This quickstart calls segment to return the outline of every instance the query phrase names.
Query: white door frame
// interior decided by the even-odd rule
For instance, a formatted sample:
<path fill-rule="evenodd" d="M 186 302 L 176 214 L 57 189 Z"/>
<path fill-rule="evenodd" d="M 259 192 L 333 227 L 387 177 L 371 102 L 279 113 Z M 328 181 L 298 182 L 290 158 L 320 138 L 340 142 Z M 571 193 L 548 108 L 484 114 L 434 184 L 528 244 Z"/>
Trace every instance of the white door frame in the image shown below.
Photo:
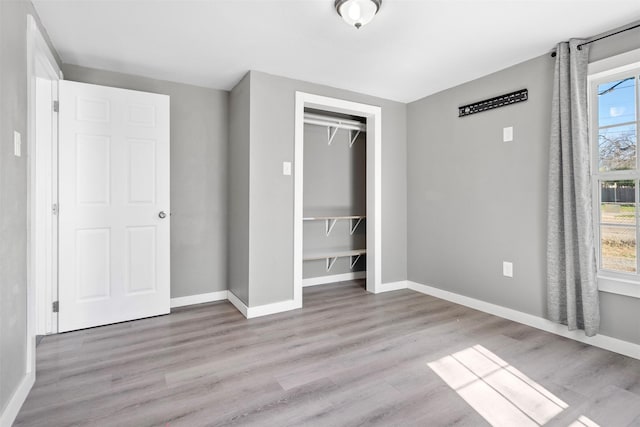
<path fill-rule="evenodd" d="M 381 192 L 381 147 L 382 135 L 381 128 L 382 112 L 381 107 L 364 104 L 301 92 L 296 92 L 295 108 L 294 197 L 294 302 L 297 307 L 302 307 L 303 227 L 303 187 L 304 151 L 304 108 L 310 108 L 364 117 L 367 119 L 367 133 L 366 137 L 367 157 L 366 161 L 367 211 L 367 291 L 374 293 L 382 292 L 381 285 Z"/>
<path fill-rule="evenodd" d="M 57 243 L 56 222 L 53 215 L 38 219 L 36 212 L 37 180 L 36 131 L 38 125 L 36 112 L 38 103 L 50 97 L 38 97 L 36 77 L 45 77 L 53 82 L 53 91 L 50 101 L 57 100 L 57 83 L 62 77 L 62 73 L 49 46 L 41 33 L 33 16 L 29 15 L 27 19 L 27 54 L 28 110 L 27 145 L 27 204 L 28 214 L 27 267 L 27 373 L 35 372 L 35 335 L 57 332 L 56 318 L 52 311 L 52 304 L 57 292 L 57 276 L 56 272 L 57 260 Z M 56 155 L 57 149 L 57 114 L 53 113 L 53 105 L 50 106 L 52 113 L 51 158 L 39 160 L 50 162 L 52 169 L 52 181 L 49 186 L 52 203 L 57 203 Z M 36 277 L 46 273 L 46 265 L 38 261 L 37 250 L 44 245 L 49 245 L 48 251 L 52 256 L 50 267 L 51 282 L 37 283 Z M 50 226 L 46 227 L 44 222 L 49 222 Z M 50 233 L 41 231 L 49 229 Z"/>

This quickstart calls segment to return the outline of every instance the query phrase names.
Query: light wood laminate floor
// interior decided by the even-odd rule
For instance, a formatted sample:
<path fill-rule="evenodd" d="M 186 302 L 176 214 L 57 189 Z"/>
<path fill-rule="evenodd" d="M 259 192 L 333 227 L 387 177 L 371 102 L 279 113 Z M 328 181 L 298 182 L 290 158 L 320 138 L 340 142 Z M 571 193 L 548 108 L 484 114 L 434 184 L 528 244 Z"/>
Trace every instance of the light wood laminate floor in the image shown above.
<path fill-rule="evenodd" d="M 177 309 L 170 315 L 45 337 L 37 350 L 37 380 L 15 423 L 19 426 L 95 425 L 100 426 L 223 426 L 232 425 L 278 426 L 407 425 L 426 426 L 539 425 L 562 426 L 640 426 L 640 361 L 602 350 L 406 289 L 372 296 L 365 291 L 362 280 L 304 289 L 304 309 L 247 321 L 228 301 Z"/>

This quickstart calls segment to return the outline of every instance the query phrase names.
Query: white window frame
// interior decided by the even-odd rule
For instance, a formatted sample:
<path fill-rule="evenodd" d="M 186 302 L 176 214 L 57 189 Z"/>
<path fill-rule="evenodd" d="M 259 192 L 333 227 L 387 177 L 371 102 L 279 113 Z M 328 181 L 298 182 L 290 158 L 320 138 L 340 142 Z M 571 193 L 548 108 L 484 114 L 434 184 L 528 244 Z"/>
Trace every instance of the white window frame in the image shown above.
<path fill-rule="evenodd" d="M 601 250 L 600 241 L 600 181 L 621 180 L 640 180 L 640 159 L 637 159 L 637 169 L 632 171 L 599 172 L 599 161 L 598 138 L 599 129 L 598 122 L 597 93 L 598 85 L 634 74 L 637 79 L 640 75 L 640 49 L 629 52 L 589 64 L 588 73 L 588 100 L 590 129 L 589 134 L 590 140 L 592 167 L 592 175 L 593 207 L 595 239 L 597 243 L 598 281 L 598 287 L 600 291 L 640 298 L 640 271 L 633 273 L 628 273 L 600 270 L 600 254 Z M 640 185 L 636 184 L 636 217 L 637 255 L 640 260 L 640 216 L 638 212 L 640 205 Z M 636 131 L 640 130 L 640 90 L 636 89 Z"/>

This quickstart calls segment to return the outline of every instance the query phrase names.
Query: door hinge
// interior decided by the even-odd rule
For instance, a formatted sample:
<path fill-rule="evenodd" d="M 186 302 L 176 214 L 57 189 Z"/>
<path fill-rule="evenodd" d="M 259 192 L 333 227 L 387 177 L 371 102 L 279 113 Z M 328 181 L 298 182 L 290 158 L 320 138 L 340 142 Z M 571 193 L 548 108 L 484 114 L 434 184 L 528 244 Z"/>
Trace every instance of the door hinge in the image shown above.
<path fill-rule="evenodd" d="M 59 209 L 58 204 L 53 204 L 52 207 L 52 214 L 54 215 L 58 215 Z"/>
<path fill-rule="evenodd" d="M 53 111 L 55 112 L 59 112 L 59 101 L 53 101 Z"/>
<path fill-rule="evenodd" d="M 54 301 L 52 304 L 52 309 L 54 313 L 58 313 L 59 311 L 59 301 Z"/>

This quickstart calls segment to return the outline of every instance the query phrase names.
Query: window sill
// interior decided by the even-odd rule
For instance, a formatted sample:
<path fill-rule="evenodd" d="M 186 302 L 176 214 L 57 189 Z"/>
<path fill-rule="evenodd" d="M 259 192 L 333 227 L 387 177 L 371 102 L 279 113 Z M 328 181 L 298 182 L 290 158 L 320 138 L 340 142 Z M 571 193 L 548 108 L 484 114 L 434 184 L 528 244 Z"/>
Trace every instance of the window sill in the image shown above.
<path fill-rule="evenodd" d="M 640 299 L 640 282 L 630 280 L 599 275 L 598 278 L 598 291 L 616 294 Z"/>

